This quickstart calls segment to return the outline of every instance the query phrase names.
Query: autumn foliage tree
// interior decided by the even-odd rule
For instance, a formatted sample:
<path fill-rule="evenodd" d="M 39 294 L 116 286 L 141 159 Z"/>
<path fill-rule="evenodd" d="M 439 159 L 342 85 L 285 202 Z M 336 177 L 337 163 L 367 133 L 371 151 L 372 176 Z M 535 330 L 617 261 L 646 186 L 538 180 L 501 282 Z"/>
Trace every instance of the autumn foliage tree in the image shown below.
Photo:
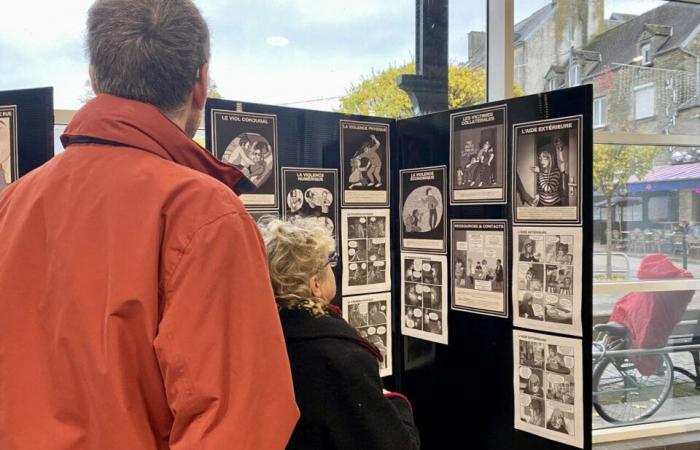
<path fill-rule="evenodd" d="M 400 66 L 391 66 L 382 71 L 363 78 L 358 84 L 351 87 L 345 96 L 341 97 L 340 113 L 370 115 L 393 118 L 404 118 L 414 116 L 411 102 L 407 94 L 397 86 L 397 78 L 401 75 L 415 73 L 415 63 L 410 63 Z M 448 69 L 448 107 L 452 109 L 485 102 L 486 84 L 485 70 L 452 65 Z M 515 91 L 516 96 L 523 95 L 522 90 L 516 86 Z"/>
<path fill-rule="evenodd" d="M 641 179 L 652 169 L 654 160 L 658 153 L 658 147 L 630 145 L 603 145 L 596 145 L 593 154 L 593 179 L 594 189 L 603 196 L 607 211 L 606 234 L 607 239 L 606 276 L 611 279 L 611 264 L 613 245 L 612 241 L 613 221 L 613 199 L 617 196 L 623 197 L 626 193 L 626 186 L 628 181 L 632 176 Z"/>

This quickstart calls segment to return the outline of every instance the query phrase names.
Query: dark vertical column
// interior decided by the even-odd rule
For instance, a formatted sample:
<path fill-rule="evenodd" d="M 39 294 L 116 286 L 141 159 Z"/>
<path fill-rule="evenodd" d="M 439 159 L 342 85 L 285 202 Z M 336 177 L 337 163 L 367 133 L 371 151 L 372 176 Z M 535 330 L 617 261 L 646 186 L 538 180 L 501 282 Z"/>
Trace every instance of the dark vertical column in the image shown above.
<path fill-rule="evenodd" d="M 419 115 L 446 110 L 448 106 L 447 88 L 448 82 L 448 0 L 416 0 L 416 75 L 401 75 L 398 79 L 398 86 L 408 94 L 412 102 L 415 114 Z"/>

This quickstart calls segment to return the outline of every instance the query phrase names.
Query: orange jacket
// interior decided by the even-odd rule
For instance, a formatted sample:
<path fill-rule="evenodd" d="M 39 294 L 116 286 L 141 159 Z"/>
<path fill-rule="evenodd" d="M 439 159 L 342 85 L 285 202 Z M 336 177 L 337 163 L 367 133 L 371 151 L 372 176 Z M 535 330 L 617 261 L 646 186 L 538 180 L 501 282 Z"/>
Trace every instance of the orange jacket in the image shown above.
<path fill-rule="evenodd" d="M 298 419 L 287 353 L 270 284 L 264 246 L 254 223 L 231 188 L 243 177 L 235 168 L 220 163 L 152 106 L 102 94 L 79 111 L 61 139 L 74 142 L 65 151 L 0 193 L 0 450 L 283 449 Z M 83 143 L 88 136 L 112 143 Z"/>

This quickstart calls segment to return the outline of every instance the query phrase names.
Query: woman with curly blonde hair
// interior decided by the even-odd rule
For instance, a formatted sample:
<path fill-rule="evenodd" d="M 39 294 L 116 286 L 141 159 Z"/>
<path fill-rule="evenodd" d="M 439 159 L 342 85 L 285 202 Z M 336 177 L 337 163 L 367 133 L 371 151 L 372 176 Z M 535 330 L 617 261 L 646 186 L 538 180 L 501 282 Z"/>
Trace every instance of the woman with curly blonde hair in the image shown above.
<path fill-rule="evenodd" d="M 379 374 L 380 352 L 342 318 L 337 307 L 330 305 L 336 294 L 335 275 L 332 268 L 336 265 L 338 257 L 334 249 L 334 241 L 325 228 L 301 219 L 292 224 L 275 219 L 261 225 L 268 255 L 270 276 L 278 306 L 291 366 L 297 403 L 301 412 L 301 417 L 288 445 L 287 449 L 419 449 L 420 443 L 408 400 L 399 394 L 384 391 Z"/>

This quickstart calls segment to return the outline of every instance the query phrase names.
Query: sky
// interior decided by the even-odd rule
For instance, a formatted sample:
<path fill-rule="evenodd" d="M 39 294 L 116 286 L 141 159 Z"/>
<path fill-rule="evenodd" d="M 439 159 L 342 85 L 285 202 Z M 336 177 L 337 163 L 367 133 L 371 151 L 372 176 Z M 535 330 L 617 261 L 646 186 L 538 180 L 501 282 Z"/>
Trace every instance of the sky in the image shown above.
<path fill-rule="evenodd" d="M 399 65 L 412 61 L 415 51 L 415 0 L 255 0 L 195 0 L 209 24 L 212 37 L 211 75 L 223 97 L 228 99 L 331 110 L 338 105 L 337 99 L 366 77 L 391 65 Z M 54 86 L 54 106 L 58 109 L 77 109 L 87 88 L 88 64 L 84 49 L 84 33 L 86 14 L 92 0 L 34 0 L 12 1 L 1 0 L 3 4 L 3 25 L 0 29 L 0 90 Z M 486 27 L 486 0 L 450 0 L 449 56 L 450 62 L 464 62 L 467 58 L 467 32 L 474 30 L 484 31 Z M 638 14 L 664 3 L 658 0 L 606 0 L 606 18 L 612 11 Z M 515 0 L 515 20 L 519 21 L 546 4 L 550 0 Z"/>

